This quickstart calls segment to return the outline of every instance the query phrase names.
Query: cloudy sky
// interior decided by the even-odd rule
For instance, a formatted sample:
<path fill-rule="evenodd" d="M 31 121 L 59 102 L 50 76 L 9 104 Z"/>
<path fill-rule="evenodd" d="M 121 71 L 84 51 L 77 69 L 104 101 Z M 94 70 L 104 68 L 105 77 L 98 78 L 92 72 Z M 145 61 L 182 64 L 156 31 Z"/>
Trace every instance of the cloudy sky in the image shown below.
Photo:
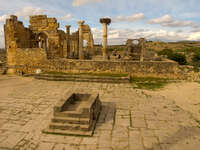
<path fill-rule="evenodd" d="M 109 17 L 113 20 L 109 27 L 109 44 L 122 44 L 129 38 L 137 38 L 144 37 L 149 40 L 170 41 L 193 40 L 200 40 L 200 0 L 0 0 L 0 47 L 4 47 L 4 41 L 3 24 L 5 23 L 5 19 L 9 17 L 9 15 L 14 14 L 18 16 L 19 20 L 23 21 L 25 26 L 29 25 L 29 15 L 46 14 L 50 17 L 56 17 L 60 23 L 60 29 L 65 30 L 65 25 L 68 24 L 72 25 L 71 31 L 74 31 L 78 29 L 77 20 L 85 20 L 86 24 L 89 24 L 93 32 L 96 45 L 97 44 L 101 43 L 102 31 L 102 26 L 99 22 L 100 17 Z"/>

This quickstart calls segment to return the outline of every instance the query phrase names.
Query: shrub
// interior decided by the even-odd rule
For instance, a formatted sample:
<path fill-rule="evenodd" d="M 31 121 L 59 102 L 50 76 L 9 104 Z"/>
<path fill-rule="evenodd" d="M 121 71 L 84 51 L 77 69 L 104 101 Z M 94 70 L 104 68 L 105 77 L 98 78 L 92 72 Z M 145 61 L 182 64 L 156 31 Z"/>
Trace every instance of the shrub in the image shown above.
<path fill-rule="evenodd" d="M 168 56 L 173 53 L 172 49 L 164 48 L 166 49 L 162 49 L 164 50 L 158 52 L 158 55 L 167 55 Z"/>
<path fill-rule="evenodd" d="M 169 59 L 173 60 L 177 62 L 181 65 L 186 65 L 187 63 L 186 56 L 183 54 L 177 53 L 172 51 L 172 49 L 164 48 L 166 49 L 161 50 L 163 51 L 158 52 L 158 55 L 166 55 L 168 59 Z"/>
<path fill-rule="evenodd" d="M 186 65 L 187 63 L 186 56 L 183 54 L 176 53 L 172 53 L 168 55 L 168 59 L 169 59 L 173 60 L 177 62 L 181 65 Z"/>
<path fill-rule="evenodd" d="M 200 61 L 200 52 L 196 52 L 196 54 L 195 52 L 192 58 L 192 61 L 195 62 L 196 62 Z"/>
<path fill-rule="evenodd" d="M 200 66 L 200 52 L 197 52 L 193 54 L 192 60 L 192 64 L 195 68 L 199 68 Z"/>
<path fill-rule="evenodd" d="M 111 52 L 115 50 L 114 48 L 108 48 L 108 51 L 112 51 Z"/>

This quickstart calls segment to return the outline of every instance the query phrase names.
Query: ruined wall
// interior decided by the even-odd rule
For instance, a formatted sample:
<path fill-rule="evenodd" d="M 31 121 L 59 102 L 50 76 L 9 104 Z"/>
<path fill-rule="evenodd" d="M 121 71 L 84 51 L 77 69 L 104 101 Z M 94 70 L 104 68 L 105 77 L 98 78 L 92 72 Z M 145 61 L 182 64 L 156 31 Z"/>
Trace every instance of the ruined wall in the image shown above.
<path fill-rule="evenodd" d="M 17 48 L 16 51 L 16 61 L 17 65 L 27 65 L 31 66 L 38 65 L 42 63 L 46 63 L 47 59 L 46 52 L 44 49 L 40 48 Z"/>
<path fill-rule="evenodd" d="M 69 54 L 68 58 L 78 58 L 79 54 L 79 32 L 78 31 L 73 33 L 71 33 L 73 34 L 69 36 Z"/>
<path fill-rule="evenodd" d="M 56 32 L 59 27 L 59 22 L 58 24 L 56 18 L 47 18 L 47 16 L 45 15 L 38 15 L 36 16 L 30 16 L 30 24 L 29 28 L 34 32 L 49 31 L 54 31 Z"/>
<path fill-rule="evenodd" d="M 22 22 L 18 21 L 16 16 L 10 16 L 10 18 L 6 20 L 6 24 L 4 26 L 5 37 L 5 41 L 7 53 L 7 63 L 9 66 L 13 66 L 16 65 L 16 60 L 15 56 L 16 54 L 16 48 L 27 48 L 32 46 L 31 43 L 31 38 L 32 32 L 27 28 L 25 28 Z"/>
<path fill-rule="evenodd" d="M 83 40 L 87 41 L 87 47 L 84 47 L 85 54 L 86 53 L 87 53 L 91 55 L 95 54 L 94 53 L 94 42 L 92 33 L 90 27 L 87 25 L 83 25 Z"/>
<path fill-rule="evenodd" d="M 35 16 L 30 16 L 30 25 L 29 27 L 31 31 L 36 34 L 36 35 L 41 33 L 46 35 L 47 38 L 43 39 L 47 45 L 46 48 L 49 58 L 55 58 L 64 57 L 64 44 L 66 41 L 66 36 L 64 31 L 58 30 L 59 26 L 59 24 L 56 19 L 57 18 L 47 18 L 47 16 L 45 15 L 39 15 Z"/>
<path fill-rule="evenodd" d="M 40 68 L 42 70 L 46 72 L 50 71 L 61 72 L 86 72 L 101 73 L 105 72 L 114 73 L 127 73 L 136 76 L 146 76 L 167 77 L 174 77 L 178 76 L 179 69 L 178 68 L 178 64 L 174 62 L 148 62 L 128 61 L 104 61 L 76 60 L 68 60 L 65 59 L 61 60 L 52 60 L 44 61 L 38 64 L 34 64 L 23 66 L 17 66 L 17 71 L 22 71 L 28 73 L 35 73 L 36 69 Z"/>

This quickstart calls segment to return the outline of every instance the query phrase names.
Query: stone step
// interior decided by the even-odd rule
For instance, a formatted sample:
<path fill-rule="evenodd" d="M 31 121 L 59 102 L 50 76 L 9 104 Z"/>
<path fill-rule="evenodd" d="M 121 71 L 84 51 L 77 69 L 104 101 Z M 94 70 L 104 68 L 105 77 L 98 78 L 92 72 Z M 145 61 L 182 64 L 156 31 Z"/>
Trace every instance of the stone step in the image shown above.
<path fill-rule="evenodd" d="M 77 124 L 81 124 L 83 125 L 86 124 L 84 125 L 89 124 L 90 121 L 89 118 L 76 118 L 72 117 L 74 118 L 70 117 L 54 117 L 51 119 L 53 123 L 62 123 Z"/>
<path fill-rule="evenodd" d="M 40 74 L 38 75 L 34 75 L 35 78 L 38 79 L 53 81 L 69 81 L 86 82 L 95 82 L 112 83 L 128 83 L 130 82 L 130 78 L 128 77 L 117 77 L 97 76 L 75 75 L 50 75 L 44 74 Z"/>
<path fill-rule="evenodd" d="M 89 124 L 85 125 L 77 124 L 61 123 L 52 123 L 52 121 L 49 125 L 49 128 L 52 129 L 68 130 L 78 130 L 85 131 L 89 131 Z"/>
<path fill-rule="evenodd" d="M 62 112 L 54 112 L 53 116 L 54 114 L 54 117 L 64 117 L 79 118 L 89 118 L 89 114 L 85 114 L 81 112 L 71 111 L 66 111 Z"/>
<path fill-rule="evenodd" d="M 93 132 L 93 130 L 89 131 L 75 130 L 68 130 L 54 129 L 46 128 L 48 129 L 45 129 L 42 131 L 43 133 L 52 134 L 68 135 L 72 135 L 83 136 L 92 136 Z"/>

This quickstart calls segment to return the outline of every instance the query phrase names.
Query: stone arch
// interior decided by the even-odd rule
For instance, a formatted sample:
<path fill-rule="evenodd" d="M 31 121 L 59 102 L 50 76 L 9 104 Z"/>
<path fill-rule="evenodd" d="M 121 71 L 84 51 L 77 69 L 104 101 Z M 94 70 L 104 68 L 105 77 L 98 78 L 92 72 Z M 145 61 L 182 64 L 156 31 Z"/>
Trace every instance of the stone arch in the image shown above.
<path fill-rule="evenodd" d="M 36 36 L 37 42 L 37 46 L 38 48 L 42 48 L 45 49 L 46 53 L 47 53 L 47 57 L 49 57 L 50 54 L 49 49 L 49 40 L 48 36 L 49 38 L 48 33 L 44 32 L 39 32 Z"/>
<path fill-rule="evenodd" d="M 83 41 L 87 42 L 87 47 L 86 48 L 88 53 L 92 55 L 94 50 L 94 42 L 92 33 L 90 27 L 87 25 L 83 25 Z"/>

